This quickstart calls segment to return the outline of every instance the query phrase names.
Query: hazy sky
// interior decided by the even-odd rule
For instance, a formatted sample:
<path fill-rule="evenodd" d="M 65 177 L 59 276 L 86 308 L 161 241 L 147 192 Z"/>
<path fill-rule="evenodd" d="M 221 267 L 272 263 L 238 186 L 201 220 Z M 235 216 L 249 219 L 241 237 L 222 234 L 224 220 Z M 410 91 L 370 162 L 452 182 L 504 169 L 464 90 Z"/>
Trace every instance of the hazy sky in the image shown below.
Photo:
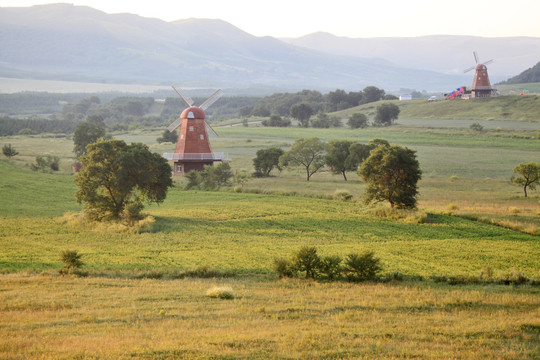
<path fill-rule="evenodd" d="M 205 18 L 222 19 L 255 36 L 297 37 L 320 31 L 330 32 L 335 35 L 353 37 L 415 36 L 441 34 L 482 36 L 489 37 L 512 36 L 527 36 L 540 37 L 540 0 L 368 0 L 219 0 L 72 0 L 67 2 L 77 5 L 85 5 L 110 13 L 131 13 L 146 17 L 159 18 L 168 21 L 190 18 Z M 0 0 L 0 7 L 13 6 L 28 6 L 58 2 L 62 1 L 16 0 Z"/>

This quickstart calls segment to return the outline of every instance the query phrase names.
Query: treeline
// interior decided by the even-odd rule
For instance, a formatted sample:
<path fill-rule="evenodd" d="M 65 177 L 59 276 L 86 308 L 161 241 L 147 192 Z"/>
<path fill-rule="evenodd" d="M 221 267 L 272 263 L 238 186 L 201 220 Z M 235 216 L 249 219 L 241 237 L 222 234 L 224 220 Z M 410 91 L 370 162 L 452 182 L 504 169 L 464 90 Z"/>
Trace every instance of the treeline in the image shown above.
<path fill-rule="evenodd" d="M 29 119 L 20 119 L 4 116 L 0 118 L 0 136 L 8 136 L 20 134 L 23 135 L 29 135 L 41 133 L 72 133 L 75 129 L 77 125 L 77 122 L 54 119 L 33 118 Z"/>
<path fill-rule="evenodd" d="M 305 90 L 295 93 L 278 93 L 262 98 L 252 107 L 247 106 L 241 109 L 239 115 L 242 116 L 257 116 L 268 117 L 272 115 L 286 116 L 290 114 L 292 108 L 296 105 L 303 104 L 309 107 L 313 113 L 326 112 L 332 112 L 346 109 L 367 103 L 378 101 L 384 99 L 397 99 L 397 97 L 390 95 L 386 95 L 384 90 L 373 86 L 368 86 L 361 91 L 355 92 L 347 92 L 340 89 L 324 94 L 318 91 L 312 90 Z"/>

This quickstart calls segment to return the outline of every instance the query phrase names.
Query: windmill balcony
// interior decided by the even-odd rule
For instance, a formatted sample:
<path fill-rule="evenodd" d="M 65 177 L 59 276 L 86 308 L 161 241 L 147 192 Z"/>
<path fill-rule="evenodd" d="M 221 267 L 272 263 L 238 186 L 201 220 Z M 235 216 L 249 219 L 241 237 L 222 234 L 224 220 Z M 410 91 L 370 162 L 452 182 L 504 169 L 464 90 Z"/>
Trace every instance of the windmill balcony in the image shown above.
<path fill-rule="evenodd" d="M 164 153 L 163 155 L 165 159 L 172 161 L 185 161 L 183 162 L 192 161 L 196 162 L 201 161 L 229 161 L 228 153 Z"/>

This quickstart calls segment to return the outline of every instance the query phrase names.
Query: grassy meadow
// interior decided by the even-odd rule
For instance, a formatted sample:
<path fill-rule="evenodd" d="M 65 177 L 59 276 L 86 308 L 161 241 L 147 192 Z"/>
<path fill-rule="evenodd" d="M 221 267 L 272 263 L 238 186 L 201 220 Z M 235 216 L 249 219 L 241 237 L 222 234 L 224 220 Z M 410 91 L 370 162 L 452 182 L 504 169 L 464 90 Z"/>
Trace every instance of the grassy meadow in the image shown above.
<path fill-rule="evenodd" d="M 39 136 L 14 136 L 0 139 L 0 145 L 11 143 L 21 155 L 0 162 L 0 359 L 57 358 L 98 359 L 253 359 L 339 358 L 508 359 L 537 358 L 540 353 L 540 287 L 533 285 L 502 285 L 493 283 L 452 285 L 434 280 L 438 277 L 477 278 L 489 271 L 499 278 L 519 273 L 530 279 L 540 279 L 540 195 L 537 189 L 524 199 L 522 190 L 510 182 L 513 168 L 520 162 L 539 161 L 540 140 L 538 128 L 519 127 L 520 122 L 505 121 L 505 126 L 478 133 L 463 127 L 431 127 L 421 124 L 356 130 L 243 127 L 217 127 L 220 136 L 211 141 L 215 152 L 229 152 L 233 169 L 252 171 L 252 159 L 258 149 L 274 145 L 288 148 L 296 138 L 316 136 L 326 141 L 345 138 L 365 142 L 378 137 L 416 150 L 423 174 L 419 187 L 419 209 L 400 218 L 379 216 L 387 210 L 386 206 L 366 207 L 361 201 L 364 186 L 356 174 L 349 174 L 349 182 L 327 172 L 316 174 L 308 184 L 300 170 L 288 169 L 267 179 L 251 179 L 239 194 L 227 189 L 218 192 L 184 191 L 179 178 L 163 204 L 145 207 L 145 213 L 154 219 L 138 232 L 111 225 L 89 227 L 73 221 L 73 214 L 81 210 L 73 197 L 76 189 L 70 167 L 74 159 L 70 138 Z M 274 257 L 288 257 L 303 245 L 316 246 L 321 255 L 342 255 L 372 249 L 381 260 L 384 277 L 399 273 L 409 280 L 359 284 L 276 278 L 273 268 Z M 78 250 L 82 255 L 88 277 L 58 276 L 62 250 Z M 114 137 L 148 144 L 152 152 L 169 152 L 175 145 L 155 142 L 163 129 L 147 129 Z M 28 166 L 37 154 L 61 156 L 61 172 L 51 174 L 32 172 Z M 229 277 L 175 279 L 180 270 L 213 268 Z M 213 286 L 232 288 L 234 300 L 221 300 L 204 295 Z M 337 191 L 348 191 L 354 198 L 347 202 L 331 199 Z"/>

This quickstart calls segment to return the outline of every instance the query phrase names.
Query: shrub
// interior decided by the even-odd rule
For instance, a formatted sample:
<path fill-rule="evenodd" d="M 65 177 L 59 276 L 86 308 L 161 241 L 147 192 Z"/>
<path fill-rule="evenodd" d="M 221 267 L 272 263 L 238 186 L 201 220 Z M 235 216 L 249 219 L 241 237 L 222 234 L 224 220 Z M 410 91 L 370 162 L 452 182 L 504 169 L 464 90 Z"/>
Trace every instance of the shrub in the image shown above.
<path fill-rule="evenodd" d="M 192 170 L 187 173 L 184 176 L 187 181 L 187 183 L 184 188 L 187 190 L 194 189 L 198 189 L 200 186 L 201 181 L 201 177 L 199 172 L 195 170 Z"/>
<path fill-rule="evenodd" d="M 5 156 L 9 158 L 9 159 L 19 154 L 11 144 L 7 144 L 3 146 L 2 151 L 4 155 Z"/>
<path fill-rule="evenodd" d="M 59 157 L 55 156 L 47 155 L 44 157 L 39 155 L 35 158 L 36 162 L 35 164 L 31 164 L 31 169 L 34 171 L 41 171 L 46 172 L 50 170 L 54 171 L 58 171 L 59 169 L 59 161 L 60 161 Z"/>
<path fill-rule="evenodd" d="M 477 132 L 481 132 L 485 129 L 484 128 L 481 124 L 477 123 L 474 123 L 470 125 L 470 129 Z"/>
<path fill-rule="evenodd" d="M 322 258 L 320 262 L 319 269 L 320 274 L 324 276 L 328 280 L 332 281 L 341 278 L 342 269 L 341 265 L 342 259 L 340 256 L 335 255 L 333 256 L 326 256 Z"/>
<path fill-rule="evenodd" d="M 296 270 L 294 264 L 289 259 L 281 258 L 274 258 L 274 269 L 280 278 L 289 277 L 294 277 L 296 274 Z"/>
<path fill-rule="evenodd" d="M 320 259 L 317 253 L 317 249 L 314 247 L 303 246 L 294 256 L 294 266 L 297 271 L 305 272 L 305 278 L 315 278 L 320 264 Z"/>
<path fill-rule="evenodd" d="M 235 295 L 233 289 L 230 287 L 214 287 L 207 290 L 206 295 L 207 297 L 223 299 L 234 299 Z"/>
<path fill-rule="evenodd" d="M 353 197 L 354 196 L 347 191 L 345 190 L 336 190 L 334 194 L 334 199 L 344 201 L 348 201 L 352 199 Z"/>
<path fill-rule="evenodd" d="M 61 259 L 65 266 L 60 270 L 60 274 L 73 274 L 77 272 L 84 264 L 81 259 L 82 255 L 75 250 L 66 250 L 61 253 Z"/>
<path fill-rule="evenodd" d="M 346 259 L 344 265 L 344 270 L 349 281 L 358 282 L 371 280 L 375 280 L 377 277 L 377 275 L 382 269 L 380 265 L 380 259 L 374 257 L 374 253 L 371 251 L 367 251 L 361 254 L 349 254 Z"/>

